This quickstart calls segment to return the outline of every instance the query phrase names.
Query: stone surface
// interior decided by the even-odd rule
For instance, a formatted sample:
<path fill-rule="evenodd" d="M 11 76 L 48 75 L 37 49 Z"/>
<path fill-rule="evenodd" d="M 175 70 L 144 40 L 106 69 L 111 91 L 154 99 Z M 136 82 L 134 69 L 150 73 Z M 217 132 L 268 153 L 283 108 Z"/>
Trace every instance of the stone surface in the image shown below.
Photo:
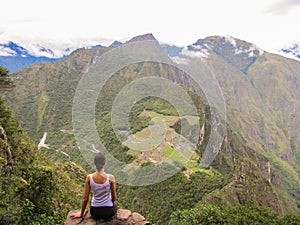
<path fill-rule="evenodd" d="M 117 212 L 117 219 L 122 220 L 127 220 L 130 216 L 132 214 L 130 210 L 123 209 L 119 209 Z"/>
<path fill-rule="evenodd" d="M 134 221 L 145 221 L 145 217 L 139 214 L 140 213 L 133 212 L 131 215 Z"/>
<path fill-rule="evenodd" d="M 110 220 L 97 220 L 97 221 L 92 218 L 89 212 L 83 217 L 85 218 L 79 218 L 73 219 L 75 218 L 70 218 L 70 213 L 76 212 L 80 211 L 78 210 L 69 212 L 66 220 L 65 225 L 112 225 L 150 225 L 150 222 L 146 221 L 144 217 L 138 213 L 125 209 L 118 209 L 118 210 L 115 216 Z"/>

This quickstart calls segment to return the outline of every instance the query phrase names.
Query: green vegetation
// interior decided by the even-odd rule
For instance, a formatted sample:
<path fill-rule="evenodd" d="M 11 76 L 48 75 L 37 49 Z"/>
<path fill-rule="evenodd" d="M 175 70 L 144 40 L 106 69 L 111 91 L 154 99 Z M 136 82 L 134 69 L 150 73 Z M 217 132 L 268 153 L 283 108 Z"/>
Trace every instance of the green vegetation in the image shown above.
<path fill-rule="evenodd" d="M 2 89 L 7 88 L 11 88 L 13 85 L 12 81 L 9 78 L 9 71 L 5 68 L 1 66 L 0 67 L 0 86 Z"/>
<path fill-rule="evenodd" d="M 82 189 L 81 184 L 83 182 L 85 172 L 74 164 L 55 164 L 49 161 L 38 151 L 36 146 L 25 133 L 21 129 L 18 122 L 11 117 L 11 113 L 3 104 L 3 99 L 0 102 L 0 128 L 2 127 L 6 134 L 6 138 L 0 141 L 0 157 L 1 161 L 0 188 L 0 218 L 1 224 L 63 224 L 68 211 L 77 206 L 80 198 Z"/>
<path fill-rule="evenodd" d="M 80 199 L 85 172 L 79 167 L 73 163 L 57 164 L 51 162 L 38 150 L 36 145 L 21 128 L 19 122 L 12 117 L 11 112 L 4 104 L 4 100 L 0 99 L 0 131 L 1 135 L 0 140 L 0 224 L 30 224 L 39 225 L 50 224 L 64 224 L 65 219 L 67 212 L 77 206 L 80 201 Z"/>
<path fill-rule="evenodd" d="M 38 133 L 43 123 L 44 114 L 45 114 L 48 101 L 49 101 L 49 97 L 46 92 L 42 92 L 41 96 L 40 97 L 38 101 L 37 99 L 38 109 L 38 118 L 37 131 Z"/>
<path fill-rule="evenodd" d="M 300 224 L 300 215 L 291 215 L 287 214 L 283 215 L 276 213 L 267 208 L 259 206 L 249 203 L 245 206 L 236 206 L 224 208 L 214 205 L 202 205 L 196 208 L 181 210 L 172 213 L 171 218 L 168 224 L 171 225 L 196 225 L 194 224 L 203 225 L 241 225 L 248 224 L 259 225 L 263 224 L 282 225 L 296 225 Z"/>
<path fill-rule="evenodd" d="M 167 157 L 182 163 L 182 171 L 162 183 L 146 187 L 130 187 L 118 185 L 119 204 L 124 207 L 141 213 L 148 219 L 157 224 L 167 224 L 171 218 L 172 223 L 184 224 L 181 213 L 187 218 L 191 218 L 199 223 L 201 217 L 217 224 L 218 219 L 222 218 L 226 221 L 232 221 L 233 212 L 237 213 L 237 221 L 251 221 L 255 225 L 254 219 L 272 223 L 269 217 L 274 216 L 274 225 L 278 219 L 298 218 L 287 215 L 280 216 L 277 212 L 289 212 L 298 213 L 300 200 L 299 191 L 299 131 L 297 121 L 290 118 L 298 118 L 299 100 L 294 96 L 298 96 L 298 78 L 299 64 L 281 59 L 267 53 L 250 61 L 235 54 L 227 56 L 228 52 L 222 50 L 221 42 L 214 38 L 212 44 L 217 44 L 216 49 L 217 54 L 212 53 L 206 64 L 219 81 L 226 101 L 228 121 L 227 134 L 221 147 L 221 151 L 207 170 L 200 169 L 194 161 L 187 161 L 182 158 L 174 145 L 166 143 L 158 150 L 162 152 L 162 157 Z M 22 164 L 9 171 L 20 171 L 18 176 L 26 181 L 29 186 L 15 182 L 13 188 L 6 182 L 1 183 L 1 214 L 4 218 L 6 212 L 24 212 L 25 217 L 33 218 L 32 213 L 39 212 L 40 220 L 46 217 L 51 221 L 55 218 L 63 218 L 61 212 L 80 199 L 70 199 L 63 203 L 63 207 L 58 207 L 63 201 L 57 193 L 61 184 L 56 182 L 58 178 L 63 180 L 69 176 L 79 177 L 82 175 L 60 173 L 61 168 L 67 162 L 74 162 L 89 171 L 90 167 L 86 165 L 77 147 L 72 130 L 72 101 L 79 80 L 95 59 L 110 49 L 88 50 L 81 49 L 75 52 L 67 59 L 51 64 L 40 64 L 28 67 L 14 75 L 14 80 L 18 85 L 7 98 L 15 117 L 19 119 L 31 138 L 37 143 L 45 131 L 48 133 L 46 143 L 50 147 L 40 149 L 50 161 L 44 160 L 32 141 L 14 141 L 10 134 L 8 142 L 16 164 L 20 157 Z M 202 143 L 197 146 L 196 160 L 200 160 L 208 142 L 212 123 L 217 123 L 221 121 L 211 121 L 210 109 L 204 97 L 190 90 L 198 90 L 191 79 L 183 72 L 164 64 L 147 62 L 130 65 L 113 75 L 105 84 L 98 98 L 95 115 L 99 135 L 106 148 L 120 161 L 131 163 L 138 159 L 139 155 L 119 140 L 114 133 L 111 123 L 111 108 L 114 100 L 123 87 L 136 79 L 147 76 L 161 76 L 180 84 L 191 97 L 198 111 L 199 121 L 204 133 Z M 178 113 L 174 107 L 162 99 L 150 97 L 136 102 L 129 115 L 130 134 L 139 134 L 146 136 L 146 130 L 156 122 L 150 114 L 158 113 L 165 121 L 170 117 L 178 117 Z M 171 127 L 177 134 L 186 133 L 183 126 L 192 122 L 187 118 L 179 118 Z M 31 176 L 42 183 L 50 182 L 54 189 L 38 189 Z M 146 157 L 137 164 L 143 167 L 155 164 Z M 34 200 L 39 199 L 50 205 L 50 212 L 45 214 L 42 204 Z M 267 211 L 263 208 L 246 205 L 249 200 L 255 205 L 267 207 L 277 213 Z M 0 166 L 8 164 L 6 156 L 1 153 Z M 4 76 L 0 76 L 0 84 L 8 84 L 4 70 Z M 24 147 L 25 142 L 27 150 L 19 157 L 17 152 Z M 32 158 L 22 166 L 23 155 Z M 8 175 L 1 170 L 3 180 L 11 180 Z M 49 199 L 43 195 L 30 194 L 40 192 L 49 194 Z M 185 135 L 186 140 L 194 141 L 193 137 Z M 6 199 L 3 189 L 10 198 L 15 200 Z M 203 214 L 198 214 L 197 209 L 203 209 Z M 62 193 L 63 198 L 68 199 L 67 193 Z M 6 125 L 0 124 L 5 130 L 9 130 Z M 37 174 L 27 169 L 37 170 Z M 55 215 L 54 209 L 60 213 Z M 151 112 L 149 115 L 142 112 Z"/>
<path fill-rule="evenodd" d="M 206 195 L 217 189 L 221 189 L 229 183 L 230 176 L 214 174 L 213 176 L 200 172 L 193 173 L 189 179 L 185 176 L 183 172 L 179 172 L 179 173 L 160 183 L 154 185 L 142 187 L 130 187 L 122 185 L 118 185 L 118 193 L 124 193 L 119 195 L 119 200 L 124 208 L 129 208 L 134 211 L 142 213 L 147 219 L 158 224 L 167 224 L 172 213 L 178 210 L 182 210 L 192 208 Z"/>
<path fill-rule="evenodd" d="M 199 205 L 212 203 L 225 206 L 243 205 L 255 195 L 256 197 L 255 204 L 271 207 L 278 210 L 279 204 L 277 198 L 271 186 L 255 166 L 247 163 L 243 164 L 237 159 L 251 159 L 259 161 L 264 158 L 258 154 L 251 155 L 252 150 L 244 146 L 242 141 L 233 133 L 228 133 L 227 139 L 229 143 L 224 143 L 222 147 L 224 151 L 219 157 L 225 161 L 222 163 L 217 159 L 214 166 L 222 171 L 222 174 L 215 170 L 202 170 L 193 163 L 186 161 L 178 152 L 174 147 L 167 143 L 160 147 L 165 156 L 173 160 L 184 164 L 182 171 L 167 180 L 157 184 L 145 187 L 131 187 L 124 185 L 118 185 L 119 200 L 123 207 L 139 212 L 155 223 L 162 224 L 167 224 L 170 219 L 170 215 L 177 210 L 189 209 Z M 148 118 L 143 126 L 131 122 L 131 128 L 138 132 L 143 131 L 149 126 L 149 122 L 152 117 L 160 118 L 174 125 L 175 112 L 172 116 L 172 121 L 170 115 L 165 115 L 159 114 L 155 111 L 164 112 L 158 108 L 148 107 L 157 101 L 162 108 L 171 106 L 162 100 L 155 98 L 147 98 L 137 102 L 131 111 L 131 121 L 135 121 L 140 117 Z M 110 120 L 106 120 L 101 119 L 101 127 L 100 131 L 106 127 L 110 127 Z M 142 161 L 140 166 L 146 166 L 153 163 Z M 128 150 L 127 154 L 137 157 Z M 246 181 L 234 180 L 237 179 L 242 179 L 243 176 Z M 176 122 L 174 126 L 178 127 L 180 125 Z M 210 130 L 207 124 L 206 130 Z M 111 142 L 107 146 L 111 148 Z M 121 143 L 115 143 L 120 147 Z M 160 208 L 156 211 L 158 204 Z M 236 157 L 235 162 L 232 157 Z M 253 170 L 253 174 L 248 172 Z M 202 108 L 206 105 L 200 105 Z M 246 167 L 245 171 L 241 169 Z M 146 111 L 150 109 L 154 111 Z M 209 115 L 208 111 L 205 115 Z M 209 124 L 209 121 L 204 121 Z M 157 152 L 157 149 L 152 150 Z M 106 121 L 106 124 L 102 123 Z M 110 132 L 106 131 L 106 134 Z M 227 154 L 229 150 L 230 154 Z M 200 147 L 205 148 L 205 146 Z"/>

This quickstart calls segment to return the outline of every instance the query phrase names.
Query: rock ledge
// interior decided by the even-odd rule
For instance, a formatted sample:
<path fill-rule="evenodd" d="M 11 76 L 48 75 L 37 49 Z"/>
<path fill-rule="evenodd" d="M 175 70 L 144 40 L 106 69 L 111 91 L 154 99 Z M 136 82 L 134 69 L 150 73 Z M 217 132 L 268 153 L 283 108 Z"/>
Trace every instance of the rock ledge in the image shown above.
<path fill-rule="evenodd" d="M 70 213 L 76 212 L 80 211 L 78 210 L 69 212 L 66 220 L 65 225 L 112 225 L 150 225 L 150 222 L 146 221 L 144 217 L 138 213 L 134 212 L 129 211 L 131 210 L 122 209 L 118 209 L 118 210 L 115 216 L 110 220 L 97 220 L 97 221 L 92 218 L 89 212 L 85 215 L 83 219 L 81 218 L 73 219 L 75 218 L 70 218 Z"/>

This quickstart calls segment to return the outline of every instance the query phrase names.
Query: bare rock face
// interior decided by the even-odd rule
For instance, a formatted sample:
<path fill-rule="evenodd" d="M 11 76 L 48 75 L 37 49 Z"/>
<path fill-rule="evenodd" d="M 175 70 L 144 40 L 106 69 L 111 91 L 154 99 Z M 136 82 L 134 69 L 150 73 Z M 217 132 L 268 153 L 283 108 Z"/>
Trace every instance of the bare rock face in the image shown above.
<path fill-rule="evenodd" d="M 150 222 L 146 221 L 144 217 L 138 213 L 134 212 L 129 211 L 131 210 L 122 209 L 118 209 L 117 213 L 116 214 L 112 219 L 108 220 L 97 220 L 97 221 L 92 218 L 89 212 L 83 217 L 85 218 L 79 218 L 73 219 L 75 218 L 70 218 L 70 214 L 78 211 L 73 211 L 69 212 L 65 225 L 116 225 L 150 225 Z"/>

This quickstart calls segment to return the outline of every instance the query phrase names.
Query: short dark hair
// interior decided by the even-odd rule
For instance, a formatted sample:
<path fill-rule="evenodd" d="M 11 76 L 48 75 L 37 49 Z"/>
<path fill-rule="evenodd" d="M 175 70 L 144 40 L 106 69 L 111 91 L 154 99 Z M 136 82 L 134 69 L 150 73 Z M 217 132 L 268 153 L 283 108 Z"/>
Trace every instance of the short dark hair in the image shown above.
<path fill-rule="evenodd" d="M 95 155 L 94 159 L 94 163 L 98 172 L 99 171 L 103 168 L 104 164 L 105 166 L 106 159 L 104 155 L 105 154 L 103 154 L 100 152 L 99 152 Z"/>

